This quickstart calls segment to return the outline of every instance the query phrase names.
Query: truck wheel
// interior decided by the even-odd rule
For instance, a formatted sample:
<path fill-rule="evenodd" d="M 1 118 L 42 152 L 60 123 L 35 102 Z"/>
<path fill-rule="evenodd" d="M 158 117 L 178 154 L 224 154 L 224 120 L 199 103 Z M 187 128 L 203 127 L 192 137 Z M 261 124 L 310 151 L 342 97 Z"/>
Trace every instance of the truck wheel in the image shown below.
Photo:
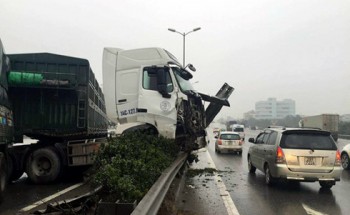
<path fill-rule="evenodd" d="M 24 171 L 20 164 L 16 159 L 15 155 L 10 153 L 9 152 L 8 161 L 8 172 L 9 182 L 11 182 L 17 180 L 23 175 Z"/>
<path fill-rule="evenodd" d="M 0 152 L 0 201 L 1 203 L 3 199 L 3 195 L 6 188 L 7 182 L 7 170 L 6 161 L 4 153 Z"/>
<path fill-rule="evenodd" d="M 32 152 L 32 153 L 28 158 L 26 164 L 26 172 L 28 176 L 31 181 L 37 184 L 41 184 L 48 183 L 52 182 L 57 179 L 60 173 L 61 169 L 61 164 L 60 159 L 58 155 L 54 150 L 53 148 L 49 147 L 45 148 L 40 148 Z"/>

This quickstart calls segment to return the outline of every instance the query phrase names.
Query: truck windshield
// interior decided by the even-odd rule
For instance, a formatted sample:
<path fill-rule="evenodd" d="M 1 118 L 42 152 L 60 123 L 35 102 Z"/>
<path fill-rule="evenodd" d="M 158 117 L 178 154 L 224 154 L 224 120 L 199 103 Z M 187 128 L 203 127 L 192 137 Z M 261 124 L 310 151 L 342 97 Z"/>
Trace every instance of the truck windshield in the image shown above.
<path fill-rule="evenodd" d="M 186 75 L 186 72 L 192 79 L 192 75 L 186 71 L 184 72 L 185 71 L 177 67 L 172 67 L 171 69 L 173 70 L 177 81 L 180 87 L 181 91 L 186 92 L 184 91 L 194 90 L 192 85 L 190 81 L 189 80 L 191 79 L 183 75 Z"/>

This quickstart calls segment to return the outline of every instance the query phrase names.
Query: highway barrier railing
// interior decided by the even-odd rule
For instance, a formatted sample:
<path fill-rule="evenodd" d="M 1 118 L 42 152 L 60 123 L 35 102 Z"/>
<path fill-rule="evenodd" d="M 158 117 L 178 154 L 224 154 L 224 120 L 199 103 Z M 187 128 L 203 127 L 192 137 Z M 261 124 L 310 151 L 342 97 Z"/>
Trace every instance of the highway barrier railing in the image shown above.
<path fill-rule="evenodd" d="M 170 186 L 174 179 L 176 175 L 185 163 L 187 158 L 188 153 L 181 152 L 177 158 L 170 167 L 163 171 L 161 175 L 155 183 L 139 203 L 132 213 L 132 215 L 156 215 L 168 191 Z"/>

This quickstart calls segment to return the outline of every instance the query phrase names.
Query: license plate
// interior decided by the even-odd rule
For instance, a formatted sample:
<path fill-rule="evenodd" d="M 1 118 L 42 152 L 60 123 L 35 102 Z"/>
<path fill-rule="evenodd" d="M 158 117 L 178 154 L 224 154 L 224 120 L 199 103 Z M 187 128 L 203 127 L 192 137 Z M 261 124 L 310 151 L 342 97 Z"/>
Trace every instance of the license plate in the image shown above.
<path fill-rule="evenodd" d="M 305 157 L 304 162 L 305 165 L 316 165 L 316 158 L 312 157 Z"/>
<path fill-rule="evenodd" d="M 232 141 L 228 141 L 228 145 L 232 145 L 234 143 Z"/>

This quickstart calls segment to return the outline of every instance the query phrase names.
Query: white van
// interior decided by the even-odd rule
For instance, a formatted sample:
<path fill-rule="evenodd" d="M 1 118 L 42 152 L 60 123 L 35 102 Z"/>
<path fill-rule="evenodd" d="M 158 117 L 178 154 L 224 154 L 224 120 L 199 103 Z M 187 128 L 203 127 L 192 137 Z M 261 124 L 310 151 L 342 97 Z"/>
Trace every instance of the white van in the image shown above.
<path fill-rule="evenodd" d="M 240 136 L 243 141 L 245 139 L 244 126 L 245 125 L 234 124 L 232 128 L 232 131 L 235 132 L 239 133 Z"/>

